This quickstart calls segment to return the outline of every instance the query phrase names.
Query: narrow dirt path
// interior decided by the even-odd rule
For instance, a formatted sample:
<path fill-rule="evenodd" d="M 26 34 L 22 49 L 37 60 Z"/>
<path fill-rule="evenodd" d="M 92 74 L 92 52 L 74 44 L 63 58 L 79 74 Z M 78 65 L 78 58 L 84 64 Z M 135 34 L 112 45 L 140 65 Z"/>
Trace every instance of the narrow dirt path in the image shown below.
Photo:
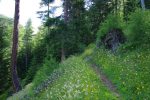
<path fill-rule="evenodd" d="M 92 68 L 99 77 L 100 81 L 111 91 L 115 94 L 113 95 L 116 95 L 117 96 L 119 100 L 121 99 L 120 95 L 117 90 L 116 86 L 112 83 L 112 81 L 108 79 L 108 77 L 102 72 L 102 68 L 101 70 L 100 67 L 94 63 L 90 57 L 85 58 L 85 60 L 90 64 Z"/>

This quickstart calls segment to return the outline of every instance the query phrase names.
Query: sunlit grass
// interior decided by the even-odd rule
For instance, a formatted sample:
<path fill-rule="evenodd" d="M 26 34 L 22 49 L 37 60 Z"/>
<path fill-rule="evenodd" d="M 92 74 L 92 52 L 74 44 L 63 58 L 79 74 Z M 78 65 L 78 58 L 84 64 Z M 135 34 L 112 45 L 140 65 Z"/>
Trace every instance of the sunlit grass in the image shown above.
<path fill-rule="evenodd" d="M 137 100 L 137 99 L 142 100 L 149 100 L 150 98 L 150 86 L 147 84 L 150 84 L 150 79 L 149 75 L 150 71 L 150 51 L 148 50 L 140 49 L 142 50 L 136 50 L 124 53 L 125 54 L 119 54 L 115 55 L 108 51 L 104 49 L 100 49 L 96 51 L 95 50 L 92 56 L 93 61 L 100 66 L 105 73 L 116 85 L 120 91 L 122 96 L 126 99 L 130 99 Z"/>

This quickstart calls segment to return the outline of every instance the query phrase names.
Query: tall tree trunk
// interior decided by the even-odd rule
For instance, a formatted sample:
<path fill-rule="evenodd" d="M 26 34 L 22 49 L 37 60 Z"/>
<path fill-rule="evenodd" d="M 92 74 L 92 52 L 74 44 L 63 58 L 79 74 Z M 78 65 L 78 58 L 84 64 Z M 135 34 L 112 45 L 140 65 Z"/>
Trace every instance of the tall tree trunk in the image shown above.
<path fill-rule="evenodd" d="M 141 0 L 141 6 L 144 11 L 145 9 L 145 1 L 143 0 Z"/>
<path fill-rule="evenodd" d="M 114 8 L 114 13 L 117 14 L 118 6 L 118 0 L 115 0 L 114 2 L 115 10 Z"/>
<path fill-rule="evenodd" d="M 26 40 L 26 53 L 25 56 L 26 54 L 25 58 L 26 70 L 27 72 L 28 64 L 28 43 L 27 36 L 25 42 Z"/>
<path fill-rule="evenodd" d="M 47 3 L 48 9 L 48 19 L 49 17 L 49 6 L 50 0 L 48 0 L 48 5 Z"/>
<path fill-rule="evenodd" d="M 15 9 L 14 22 L 13 37 L 13 42 L 12 51 L 11 64 L 12 78 L 12 80 L 14 92 L 18 92 L 21 88 L 21 86 L 19 82 L 19 79 L 17 73 L 17 57 L 18 43 L 18 29 L 19 15 L 19 10 L 20 0 L 15 0 Z"/>
<path fill-rule="evenodd" d="M 50 0 L 48 0 L 47 5 L 48 9 L 47 7 L 47 19 L 51 18 L 50 17 L 50 12 L 49 14 L 50 9 L 50 5 L 49 7 Z M 46 45 L 46 55 L 50 55 L 49 54 L 48 50 L 49 52 L 48 48 L 49 50 L 49 45 L 47 43 Z M 50 30 L 49 25 L 48 23 L 47 30 L 47 36 L 50 35 Z"/>
<path fill-rule="evenodd" d="M 50 6 L 49 7 L 50 0 L 48 0 L 48 5 L 47 3 L 48 9 L 47 17 L 49 20 L 50 12 L 49 14 Z M 48 26 L 48 35 L 49 33 L 49 24 Z"/>
<path fill-rule="evenodd" d="M 64 20 L 67 25 L 68 19 L 69 16 L 67 15 L 69 14 L 68 9 L 69 11 L 68 4 L 68 0 L 64 0 Z"/>
<path fill-rule="evenodd" d="M 125 0 L 123 0 L 123 18 L 125 15 Z"/>
<path fill-rule="evenodd" d="M 63 43 L 62 42 L 61 51 L 61 61 L 62 63 L 65 59 L 65 52 Z"/>
<path fill-rule="evenodd" d="M 69 7 L 68 9 L 68 0 L 64 0 L 64 20 L 66 25 L 68 21 L 68 13 L 69 15 L 68 11 Z M 65 39 L 63 35 L 62 34 L 62 38 L 61 51 L 61 61 L 64 61 L 65 59 L 65 53 L 64 40 Z"/>
<path fill-rule="evenodd" d="M 124 17 L 124 5 L 125 7 L 124 3 L 125 4 L 124 1 L 125 0 L 119 0 L 119 12 L 122 17 Z"/>

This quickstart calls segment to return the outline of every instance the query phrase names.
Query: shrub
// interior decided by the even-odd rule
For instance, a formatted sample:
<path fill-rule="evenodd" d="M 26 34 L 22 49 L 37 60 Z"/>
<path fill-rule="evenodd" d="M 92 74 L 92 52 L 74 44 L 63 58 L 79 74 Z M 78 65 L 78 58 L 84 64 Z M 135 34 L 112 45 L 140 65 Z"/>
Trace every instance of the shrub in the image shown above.
<path fill-rule="evenodd" d="M 38 86 L 40 84 L 46 79 L 47 79 L 47 77 L 51 75 L 55 68 L 56 69 L 57 69 L 59 65 L 54 59 L 50 58 L 51 59 L 45 59 L 43 65 L 37 72 L 35 76 L 33 81 L 34 87 Z"/>
<path fill-rule="evenodd" d="M 97 34 L 97 40 L 99 43 L 99 39 L 100 39 L 107 33 L 111 30 L 114 29 L 123 29 L 124 23 L 122 18 L 118 15 L 109 15 L 107 19 L 108 20 L 103 21 L 105 22 L 103 23 L 102 24 L 99 28 L 99 30 Z"/>
<path fill-rule="evenodd" d="M 127 23 L 126 27 L 127 26 L 127 28 L 125 30 L 125 32 L 128 38 L 130 46 L 134 47 L 132 48 L 139 46 L 147 44 L 146 45 L 150 42 L 150 11 L 146 10 L 145 11 L 137 9 L 135 12 L 130 15 L 129 20 Z"/>
<path fill-rule="evenodd" d="M 42 64 L 43 63 L 37 63 L 35 58 L 33 58 L 31 62 L 31 64 L 28 70 L 26 78 L 22 80 L 21 84 L 22 86 L 23 87 L 28 84 L 32 82 L 37 71 L 41 68 Z"/>

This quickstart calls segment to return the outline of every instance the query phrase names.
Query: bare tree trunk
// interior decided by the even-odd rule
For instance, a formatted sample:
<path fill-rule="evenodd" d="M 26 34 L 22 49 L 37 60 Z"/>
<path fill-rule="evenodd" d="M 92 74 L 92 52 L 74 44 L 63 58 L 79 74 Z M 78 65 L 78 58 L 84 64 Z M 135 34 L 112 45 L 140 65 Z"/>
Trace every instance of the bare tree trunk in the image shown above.
<path fill-rule="evenodd" d="M 50 0 L 48 0 L 48 5 L 47 3 L 48 9 L 48 19 L 49 17 L 49 6 Z"/>
<path fill-rule="evenodd" d="M 118 10 L 118 0 L 115 0 L 115 13 L 117 16 Z"/>
<path fill-rule="evenodd" d="M 141 0 L 141 6 L 144 11 L 145 9 L 145 1 L 143 0 Z"/>
<path fill-rule="evenodd" d="M 65 59 L 65 52 L 63 43 L 62 42 L 61 51 L 61 61 L 62 63 Z"/>
<path fill-rule="evenodd" d="M 123 16 L 125 16 L 125 1 L 123 0 Z"/>
<path fill-rule="evenodd" d="M 47 19 L 51 18 L 50 17 L 50 12 L 49 14 L 50 6 L 49 7 L 50 0 L 48 0 L 47 7 L 48 7 L 47 10 Z M 47 35 L 50 35 L 50 30 L 49 25 L 48 23 L 47 30 Z M 47 56 L 49 52 L 48 51 L 49 47 L 47 43 L 46 46 L 46 54 Z"/>
<path fill-rule="evenodd" d="M 28 52 L 27 43 L 26 45 L 26 54 L 25 58 L 26 70 L 27 72 L 28 64 Z"/>
<path fill-rule="evenodd" d="M 49 6 L 50 0 L 48 0 L 48 5 L 47 3 L 48 8 L 48 12 L 47 15 L 48 13 L 47 17 L 49 20 L 50 12 L 49 14 L 50 7 Z M 49 24 L 48 26 L 48 35 L 49 33 Z"/>
<path fill-rule="evenodd" d="M 68 0 L 64 0 L 64 20 L 67 25 L 68 20 L 68 16 L 69 18 L 68 13 L 69 15 L 68 11 L 69 7 L 68 9 Z"/>
<path fill-rule="evenodd" d="M 68 13 L 69 15 L 68 11 L 69 7 L 68 9 L 68 0 L 64 0 L 64 20 L 66 25 L 68 21 L 68 16 L 69 18 Z M 64 40 L 64 36 L 62 36 L 62 40 L 61 49 L 61 61 L 64 61 L 66 57 L 65 58 L 65 53 Z"/>
<path fill-rule="evenodd" d="M 117 14 L 118 2 L 118 0 L 114 0 L 113 2 L 114 8 L 114 14 Z"/>
<path fill-rule="evenodd" d="M 17 73 L 17 57 L 18 43 L 18 29 L 19 15 L 19 8 L 20 0 L 15 0 L 15 8 L 14 23 L 13 36 L 13 40 L 12 53 L 11 64 L 12 78 L 14 92 L 18 92 L 21 88 L 21 86 L 19 82 L 19 79 Z"/>

